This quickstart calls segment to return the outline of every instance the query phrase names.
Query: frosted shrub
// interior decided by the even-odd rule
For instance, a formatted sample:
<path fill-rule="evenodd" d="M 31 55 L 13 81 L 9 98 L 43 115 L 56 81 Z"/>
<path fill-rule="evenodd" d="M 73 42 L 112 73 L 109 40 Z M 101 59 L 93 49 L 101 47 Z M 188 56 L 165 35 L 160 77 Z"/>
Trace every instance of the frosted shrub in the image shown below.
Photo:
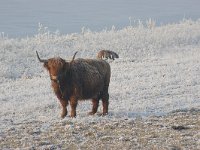
<path fill-rule="evenodd" d="M 48 29 L 48 27 L 46 27 L 40 23 L 38 25 L 38 33 L 39 34 L 35 35 L 35 39 L 36 38 L 39 40 L 52 40 L 50 39 L 56 40 L 54 39 L 59 38 L 60 34 L 60 32 L 58 30 L 54 32 L 50 32 Z"/>
<path fill-rule="evenodd" d="M 38 34 L 34 36 L 21 39 L 12 39 L 8 38 L 2 33 L 0 37 L 0 45 L 1 55 L 0 55 L 2 66 L 9 68 L 3 70 L 9 70 L 16 75 L 15 70 L 9 69 L 12 66 L 17 64 L 21 68 L 25 68 L 26 72 L 25 74 L 31 75 L 38 74 L 39 67 L 35 58 L 35 50 L 36 50 L 42 53 L 40 54 L 46 58 L 57 56 L 60 56 L 68 60 L 70 60 L 75 51 L 79 51 L 76 57 L 84 57 L 95 58 L 98 51 L 102 49 L 106 49 L 114 51 L 120 55 L 120 59 L 134 60 L 136 59 L 140 60 L 153 58 L 158 57 L 162 54 L 167 53 L 169 50 L 173 52 L 175 48 L 179 48 L 191 45 L 195 46 L 200 44 L 200 20 L 194 21 L 188 20 L 184 20 L 177 24 L 171 24 L 160 26 L 156 26 L 154 20 L 148 19 L 145 24 L 140 21 L 131 21 L 130 25 L 122 29 L 116 29 L 114 25 L 110 30 L 105 29 L 100 32 L 93 32 L 90 30 L 83 27 L 81 33 L 77 33 L 62 35 L 57 31 L 53 32 L 48 31 L 48 27 L 46 27 L 39 23 Z M 17 72 L 17 77 L 21 77 L 24 74 L 23 69 Z M 7 65 L 8 61 L 10 65 Z"/>
<path fill-rule="evenodd" d="M 151 29 L 155 28 L 156 24 L 156 22 L 151 19 L 150 19 L 146 21 L 147 28 Z"/>

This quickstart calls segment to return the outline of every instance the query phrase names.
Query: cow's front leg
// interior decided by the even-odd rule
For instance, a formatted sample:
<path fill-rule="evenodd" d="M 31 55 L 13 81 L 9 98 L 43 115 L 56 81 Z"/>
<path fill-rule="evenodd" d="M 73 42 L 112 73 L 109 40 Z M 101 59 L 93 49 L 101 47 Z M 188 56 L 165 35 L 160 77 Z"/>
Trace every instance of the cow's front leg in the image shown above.
<path fill-rule="evenodd" d="M 77 103 L 78 103 L 76 98 L 72 97 L 70 99 L 71 113 L 71 117 L 76 117 L 76 111 Z"/>
<path fill-rule="evenodd" d="M 57 97 L 60 102 L 62 108 L 61 117 L 62 118 L 63 118 L 67 115 L 67 111 L 68 99 L 67 100 L 63 98 L 61 92 L 60 94 L 60 90 L 58 90 L 59 88 L 57 82 L 52 82 L 52 87 L 55 87 L 53 88 L 55 93 Z"/>
<path fill-rule="evenodd" d="M 67 108 L 68 102 L 69 101 L 60 99 L 61 107 L 62 107 L 61 118 L 64 118 L 67 114 Z"/>
<path fill-rule="evenodd" d="M 97 112 L 99 104 L 99 99 L 92 99 L 92 106 L 93 104 L 92 111 L 88 113 L 90 114 L 88 115 L 93 115 Z"/>

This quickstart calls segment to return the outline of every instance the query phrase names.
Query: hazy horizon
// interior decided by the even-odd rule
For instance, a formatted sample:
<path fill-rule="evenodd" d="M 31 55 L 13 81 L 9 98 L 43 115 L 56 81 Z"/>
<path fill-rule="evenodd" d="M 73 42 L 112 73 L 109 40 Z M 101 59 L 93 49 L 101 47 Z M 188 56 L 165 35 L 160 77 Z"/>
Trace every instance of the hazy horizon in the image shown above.
<path fill-rule="evenodd" d="M 90 29 L 93 31 L 100 31 L 107 28 L 111 28 L 113 25 L 119 29 L 129 25 L 129 17 L 132 21 L 137 20 L 147 21 L 150 18 L 155 21 L 158 25 L 170 23 L 174 23 L 178 22 L 184 18 L 189 19 L 195 20 L 200 18 L 200 1 L 196 0 L 190 0 L 192 1 L 184 0 L 170 0 L 166 1 L 158 0 L 133 0 L 108 0 L 110 1 L 104 0 L 99 1 L 87 0 L 83 1 L 79 0 L 74 1 L 56 0 L 41 0 L 43 1 L 35 0 L 34 1 L 28 0 L 16 0 L 14 1 L 10 0 L 0 1 L 0 18 L 1 22 L 0 27 L 0 33 L 3 33 L 9 37 L 19 37 L 32 36 L 38 33 L 38 22 L 48 27 L 50 31 L 54 31 L 58 30 L 63 34 L 78 32 L 80 34 L 82 26 Z"/>

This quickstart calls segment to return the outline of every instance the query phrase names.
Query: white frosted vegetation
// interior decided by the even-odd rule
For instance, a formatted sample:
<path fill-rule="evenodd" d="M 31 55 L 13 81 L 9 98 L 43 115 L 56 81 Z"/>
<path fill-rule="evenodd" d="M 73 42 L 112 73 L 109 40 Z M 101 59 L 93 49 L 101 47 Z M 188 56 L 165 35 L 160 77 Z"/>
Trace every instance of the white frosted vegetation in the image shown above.
<path fill-rule="evenodd" d="M 200 20 L 195 21 L 185 20 L 177 24 L 172 24 L 156 27 L 153 22 L 141 23 L 118 30 L 114 27 L 110 30 L 104 30 L 100 32 L 93 32 L 87 29 L 82 28 L 82 33 L 78 33 L 66 35 L 47 31 L 47 28 L 40 26 L 38 34 L 33 37 L 29 37 L 20 39 L 11 39 L 1 35 L 0 40 L 0 97 L 1 107 L 0 111 L 1 121 L 1 129 L 16 123 L 25 122 L 32 120 L 41 120 L 45 122 L 58 121 L 60 111 L 59 104 L 51 89 L 49 77 L 47 73 L 37 59 L 35 52 L 37 50 L 42 58 L 48 58 L 58 56 L 70 60 L 75 51 L 79 51 L 76 57 L 89 58 L 96 58 L 97 52 L 101 49 L 109 49 L 118 53 L 121 58 L 110 63 L 112 71 L 111 81 L 109 90 L 110 92 L 110 104 L 109 109 L 110 115 L 103 118 L 96 116 L 87 116 L 87 112 L 91 110 L 91 105 L 90 101 L 84 102 L 80 102 L 77 109 L 77 119 L 73 120 L 86 122 L 93 120 L 105 119 L 134 118 L 139 115 L 144 116 L 164 114 L 177 109 L 199 108 L 200 104 L 200 80 L 200 64 L 199 60 L 200 56 Z M 102 111 L 101 104 L 99 110 Z"/>

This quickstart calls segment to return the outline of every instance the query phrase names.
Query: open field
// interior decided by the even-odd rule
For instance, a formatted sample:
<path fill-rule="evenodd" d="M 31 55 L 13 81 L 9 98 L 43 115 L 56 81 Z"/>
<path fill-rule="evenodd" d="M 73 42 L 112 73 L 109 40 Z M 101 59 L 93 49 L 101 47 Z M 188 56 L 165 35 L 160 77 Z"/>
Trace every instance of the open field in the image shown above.
<path fill-rule="evenodd" d="M 151 116 L 145 119 L 139 117 L 135 119 L 116 119 L 107 117 L 101 118 L 97 121 L 89 121 L 86 123 L 81 123 L 77 120 L 75 121 L 71 119 L 46 124 L 45 126 L 43 121 L 32 121 L 24 123 L 15 124 L 15 126 L 7 129 L 1 133 L 1 139 L 0 144 L 3 149 L 13 149 L 17 148 L 30 149 L 77 149 L 89 149 L 93 150 L 96 149 L 100 150 L 109 149 L 132 149 L 161 150 L 159 149 L 168 150 L 173 150 L 192 149 L 196 150 L 200 148 L 200 110 L 191 109 L 193 110 L 172 112 L 164 116 Z"/>
<path fill-rule="evenodd" d="M 62 35 L 48 31 L 41 25 L 38 34 L 34 36 L 20 39 L 12 39 L 0 35 L 0 100 L 1 104 L 0 115 L 0 148 L 6 149 L 96 149 L 174 149 L 200 149 L 199 143 L 200 115 L 200 59 L 200 21 L 185 20 L 175 24 L 170 24 L 157 27 L 152 21 L 148 21 L 145 25 L 139 22 L 133 26 L 129 26 L 121 30 L 112 29 L 99 32 L 95 32 L 85 29 L 79 34 Z M 109 115 L 104 117 L 86 115 L 91 109 L 91 101 L 81 101 L 77 108 L 77 117 L 73 119 L 67 117 L 61 121 L 60 116 L 60 108 L 56 97 L 52 91 L 48 74 L 37 60 L 35 52 L 37 50 L 42 58 L 47 58 L 58 56 L 71 60 L 74 52 L 78 50 L 77 57 L 88 58 L 96 58 L 96 54 L 101 49 L 109 49 L 118 53 L 120 57 L 117 61 L 109 61 L 112 73 L 109 90 L 110 98 Z M 98 112 L 102 111 L 101 105 Z"/>

